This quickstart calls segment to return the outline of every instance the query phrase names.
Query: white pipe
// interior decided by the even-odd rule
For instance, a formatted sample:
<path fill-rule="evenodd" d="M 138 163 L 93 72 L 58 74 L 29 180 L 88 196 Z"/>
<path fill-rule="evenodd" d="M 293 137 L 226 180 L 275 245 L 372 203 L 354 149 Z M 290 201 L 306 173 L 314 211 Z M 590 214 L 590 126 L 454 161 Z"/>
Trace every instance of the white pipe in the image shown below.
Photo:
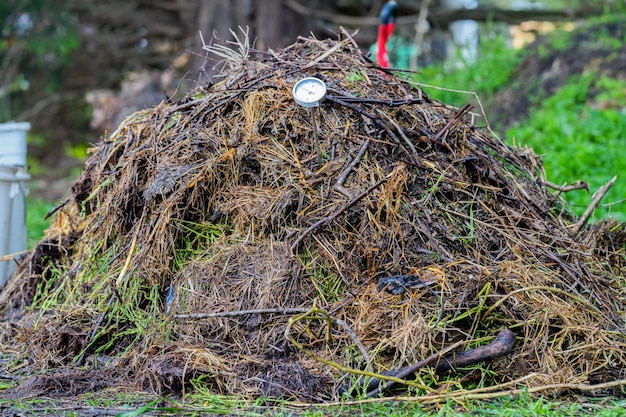
<path fill-rule="evenodd" d="M 26 206 L 27 182 L 30 178 L 26 171 L 26 133 L 30 128 L 30 123 L 0 123 L 0 258 L 26 250 L 27 239 L 26 234 Z M 16 265 L 14 260 L 0 261 L 0 288 L 6 283 L 14 270 Z"/>

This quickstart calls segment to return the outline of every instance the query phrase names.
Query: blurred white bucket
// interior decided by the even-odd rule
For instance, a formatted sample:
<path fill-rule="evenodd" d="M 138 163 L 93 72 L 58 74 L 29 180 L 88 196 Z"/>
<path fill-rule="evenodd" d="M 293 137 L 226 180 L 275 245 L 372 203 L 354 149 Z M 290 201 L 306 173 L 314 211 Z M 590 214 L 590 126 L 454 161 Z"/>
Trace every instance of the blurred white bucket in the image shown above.
<path fill-rule="evenodd" d="M 5 123 L 0 123 L 0 166 L 26 167 L 26 156 L 27 148 L 26 133 L 30 128 L 30 123 L 24 123 L 9 122 Z"/>

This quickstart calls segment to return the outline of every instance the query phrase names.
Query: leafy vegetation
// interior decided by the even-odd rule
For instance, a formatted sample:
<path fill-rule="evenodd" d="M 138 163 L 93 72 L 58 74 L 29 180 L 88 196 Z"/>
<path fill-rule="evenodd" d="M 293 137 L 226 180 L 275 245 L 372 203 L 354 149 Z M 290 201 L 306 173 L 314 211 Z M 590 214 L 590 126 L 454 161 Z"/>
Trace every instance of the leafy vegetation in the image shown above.
<path fill-rule="evenodd" d="M 466 92 L 476 92 L 483 104 L 487 105 L 489 97 L 509 81 L 517 65 L 521 60 L 522 56 L 519 52 L 512 49 L 505 37 L 494 33 L 481 40 L 476 61 L 472 63 L 464 62 L 462 57 L 457 58 L 463 65 L 453 66 L 448 63 L 437 63 L 421 69 L 415 80 L 420 83 L 440 87 L 427 89 L 430 95 L 446 103 L 461 106 L 468 102 L 469 97 Z"/>
<path fill-rule="evenodd" d="M 544 162 L 549 179 L 558 183 L 572 183 L 580 179 L 589 183 L 592 192 L 597 189 L 614 176 L 626 171 L 626 160 L 623 156 L 624 139 L 626 135 L 626 118 L 621 110 L 613 107 L 597 107 L 586 102 L 589 88 L 604 89 L 598 98 L 621 94 L 621 100 L 626 99 L 626 82 L 597 77 L 596 74 L 590 73 L 577 77 L 573 77 L 568 84 L 551 97 L 543 101 L 539 108 L 531 110 L 529 120 L 521 123 L 507 132 L 507 137 L 522 145 L 529 146 L 544 157 Z M 595 211 L 601 218 L 610 215 L 624 221 L 626 220 L 626 203 L 623 199 L 626 194 L 626 184 L 623 180 L 614 185 L 605 198 L 606 204 Z M 590 200 L 590 195 L 584 191 L 570 192 L 566 198 L 578 214 L 584 211 Z"/>

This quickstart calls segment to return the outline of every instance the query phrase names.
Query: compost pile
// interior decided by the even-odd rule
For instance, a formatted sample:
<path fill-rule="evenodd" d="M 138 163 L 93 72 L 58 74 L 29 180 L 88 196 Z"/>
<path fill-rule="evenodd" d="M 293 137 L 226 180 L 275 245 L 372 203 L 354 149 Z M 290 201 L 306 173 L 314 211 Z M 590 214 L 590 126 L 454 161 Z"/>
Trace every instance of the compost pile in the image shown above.
<path fill-rule="evenodd" d="M 133 114 L 97 145 L 67 199 L 55 210 L 47 235 L 29 255 L 2 294 L 5 305 L 2 344 L 17 339 L 16 356 L 27 359 L 30 376 L 12 391 L 16 393 L 74 394 L 103 387 L 128 384 L 163 393 L 179 393 L 188 385 L 207 384 L 214 393 L 327 401 L 347 392 L 358 396 L 358 382 L 364 374 L 385 380 L 382 372 L 417 364 L 431 356 L 430 366 L 417 366 L 402 386 L 415 396 L 463 390 L 466 383 L 490 386 L 536 386 L 558 383 L 592 384 L 623 379 L 626 366 L 624 327 L 624 225 L 609 221 L 589 226 L 578 221 L 545 185 L 540 158 L 530 150 L 509 147 L 477 123 L 473 113 L 432 100 L 402 73 L 380 69 L 365 57 L 351 38 L 344 32 L 338 40 L 302 39 L 284 50 L 265 53 L 250 50 L 246 40 L 206 47 L 223 60 L 223 79 L 193 91 L 187 98 Z M 440 367 L 442 360 L 491 342 L 507 328 L 516 334 L 514 347 L 466 368 Z M 294 83 L 306 76 L 316 76 L 327 84 L 328 98 L 315 111 L 297 106 L 291 94 Z"/>

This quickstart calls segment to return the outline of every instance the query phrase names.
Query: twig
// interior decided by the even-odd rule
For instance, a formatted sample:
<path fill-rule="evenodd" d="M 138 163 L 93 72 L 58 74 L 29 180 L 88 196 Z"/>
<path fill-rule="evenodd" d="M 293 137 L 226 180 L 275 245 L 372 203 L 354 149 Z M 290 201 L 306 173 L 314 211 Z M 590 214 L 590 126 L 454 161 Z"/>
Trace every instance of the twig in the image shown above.
<path fill-rule="evenodd" d="M 292 255 L 296 249 L 301 241 L 310 233 L 314 230 L 327 224 L 333 221 L 333 220 L 359 201 L 373 190 L 378 187 L 382 184 L 387 181 L 388 177 L 387 176 L 365 190 L 350 201 L 345 205 L 328 216 L 319 220 L 313 224 L 299 235 L 299 237 L 294 241 L 290 247 Z"/>
<path fill-rule="evenodd" d="M 600 205 L 600 207 L 604 208 L 608 208 L 625 203 L 626 202 L 626 198 L 623 199 Z"/>
<path fill-rule="evenodd" d="M 448 391 L 438 394 L 429 394 L 418 396 L 397 396 L 373 398 L 369 398 L 362 400 L 320 403 L 318 406 L 328 407 L 358 405 L 373 403 L 388 403 L 392 401 L 407 402 L 411 402 L 423 404 L 434 404 L 447 403 L 457 398 L 465 401 L 472 400 L 485 400 L 518 395 L 526 393 L 531 394 L 554 390 L 594 391 L 605 390 L 610 388 L 626 386 L 626 379 L 617 380 L 593 385 L 585 384 L 568 383 L 541 385 L 537 386 L 526 386 L 522 388 L 506 389 L 501 389 L 512 385 L 517 384 L 529 379 L 536 377 L 537 373 L 532 373 L 516 380 L 495 386 L 470 390 L 461 389 L 457 391 Z M 295 407 L 310 407 L 310 403 L 294 403 L 288 404 Z"/>
<path fill-rule="evenodd" d="M 551 182 L 547 181 L 542 181 L 546 186 L 558 191 L 563 192 L 567 192 L 575 190 L 585 189 L 585 190 L 589 191 L 589 187 L 588 183 L 581 181 L 577 181 L 572 184 L 561 186 Z"/>
<path fill-rule="evenodd" d="M 405 153 L 409 157 L 410 161 L 416 165 L 419 165 L 419 162 L 415 160 L 414 155 L 412 154 L 405 148 L 397 137 L 390 128 L 377 117 L 373 114 L 366 111 L 354 105 L 336 97 L 331 96 L 327 96 L 326 100 L 340 105 L 348 108 L 366 117 L 371 120 L 377 125 L 384 130 Z"/>
<path fill-rule="evenodd" d="M 29 250 L 25 250 L 21 251 L 5 255 L 1 256 L 0 257 L 0 261 L 8 261 L 12 260 L 21 255 L 24 255 L 30 252 Z"/>
<path fill-rule="evenodd" d="M 462 117 L 470 111 L 472 107 L 469 103 L 459 110 L 449 122 L 437 133 L 433 139 L 434 141 L 438 141 L 452 126 L 462 119 Z"/>
<path fill-rule="evenodd" d="M 577 223 L 573 225 L 575 234 L 579 233 L 585 225 L 602 199 L 617 180 L 617 176 L 614 176 L 611 180 L 598 189 L 594 194 L 591 202 Z"/>
<path fill-rule="evenodd" d="M 407 144 L 415 156 L 416 154 L 417 156 L 417 151 L 415 147 L 411 141 L 406 135 L 402 129 L 397 122 L 396 122 L 390 117 L 381 110 L 377 108 L 377 112 L 382 116 L 386 118 L 396 129 L 400 135 Z"/>
<path fill-rule="evenodd" d="M 540 291 L 552 292 L 572 299 L 596 312 L 601 318 L 605 318 L 599 310 L 588 301 L 569 292 L 558 288 L 545 286 L 530 286 L 528 287 L 520 288 L 513 291 L 509 292 L 493 304 L 482 316 L 482 320 L 486 320 L 489 315 L 509 298 L 521 292 Z"/>
<path fill-rule="evenodd" d="M 409 98 L 401 100 L 396 100 L 388 99 L 390 100 L 377 99 L 362 97 L 357 97 L 346 95 L 344 96 L 345 92 L 334 88 L 329 88 L 329 91 L 340 94 L 342 95 L 327 95 L 326 98 L 331 97 L 350 103 L 358 103 L 377 104 L 384 105 L 388 107 L 397 107 L 415 104 L 423 104 L 423 98 Z"/>
<path fill-rule="evenodd" d="M 306 308 L 268 308 L 266 309 L 253 309 L 247 310 L 229 311 L 209 313 L 176 314 L 172 316 L 177 319 L 194 319 L 198 320 L 207 318 L 226 317 L 233 317 L 254 314 L 281 314 L 286 315 L 307 313 L 310 310 Z"/>
<path fill-rule="evenodd" d="M 391 381 L 412 386 L 418 386 L 418 384 L 410 381 L 406 381 L 391 375 L 378 374 L 368 370 L 363 370 L 351 368 L 334 361 L 320 357 L 304 346 L 291 336 L 291 329 L 295 323 L 305 319 L 313 319 L 333 321 L 339 323 L 338 320 L 319 308 L 314 304 L 312 308 L 308 310 L 304 313 L 298 316 L 290 318 L 284 333 L 284 337 L 288 340 L 300 351 L 315 360 L 319 362 L 343 372 L 359 375 L 376 379 Z M 350 329 L 349 335 L 353 340 L 361 352 L 363 356 L 368 362 L 367 368 L 369 369 L 371 360 L 365 348 L 359 340 L 354 332 Z M 420 388 L 426 388 L 421 385 Z"/>
<path fill-rule="evenodd" d="M 146 211 L 144 210 L 136 226 L 136 230 L 130 245 L 128 255 L 122 268 L 116 279 L 115 283 L 111 283 L 110 286 L 113 292 L 107 303 L 106 307 L 99 317 L 87 339 L 87 346 L 85 347 L 76 361 L 77 365 L 81 365 L 84 359 L 84 356 L 87 350 L 94 341 L 101 324 L 116 297 L 120 303 L 122 300 L 119 294 L 118 289 L 122 281 L 129 269 L 130 265 L 136 245 L 137 240 L 143 221 Z"/>
<path fill-rule="evenodd" d="M 341 173 L 334 186 L 334 189 L 340 192 L 349 198 L 353 198 L 350 192 L 343 187 L 343 184 L 349 174 L 354 168 L 358 164 L 365 153 L 371 141 L 369 137 L 364 143 L 358 153 L 345 170 Z"/>
<path fill-rule="evenodd" d="M 347 323 L 340 319 L 336 318 L 325 312 L 325 313 L 346 332 L 353 341 L 361 353 L 366 363 L 366 369 L 371 371 L 371 364 L 372 360 L 367 350 L 358 337 L 355 331 L 351 329 Z"/>
<path fill-rule="evenodd" d="M 310 68 L 314 66 L 321 61 L 340 49 L 346 45 L 350 42 L 348 38 L 339 42 L 331 48 L 322 54 L 317 58 L 302 67 L 303 70 Z"/>
<path fill-rule="evenodd" d="M 346 37 L 350 42 L 355 49 L 356 53 L 358 51 L 360 58 L 366 62 L 372 62 L 367 59 L 363 53 L 363 52 L 357 43 L 354 39 L 354 35 L 355 36 L 360 32 L 357 28 L 353 34 L 350 34 L 343 26 L 339 26 L 340 34 Z"/>
<path fill-rule="evenodd" d="M 397 379 L 404 382 L 400 384 L 405 384 L 404 378 L 414 373 L 419 369 L 424 367 L 436 361 L 449 352 L 468 342 L 469 341 L 460 341 L 439 352 L 437 352 L 429 356 L 425 359 L 413 365 L 394 371 L 389 371 L 382 374 L 388 377 L 394 377 L 394 379 L 388 379 L 386 383 L 381 387 L 375 388 L 374 387 L 379 385 L 382 381 L 377 378 L 372 378 L 365 387 L 365 391 L 368 392 L 367 396 L 368 398 L 375 397 L 380 393 L 388 390 L 398 382 Z"/>
<path fill-rule="evenodd" d="M 47 213 L 44 217 L 44 220 L 46 220 L 56 212 L 60 209 L 64 207 L 67 203 L 69 203 L 72 197 L 68 197 L 63 201 L 58 204 L 50 210 Z"/>
<path fill-rule="evenodd" d="M 481 115 L 489 132 L 500 144 L 505 145 L 499 137 L 492 129 L 487 118 L 484 108 L 481 101 L 476 92 L 470 91 L 460 90 L 445 88 L 427 84 L 416 82 L 408 82 L 412 85 L 414 84 L 423 89 L 423 87 L 432 88 L 442 91 L 445 91 L 458 93 L 472 95 L 475 99 L 478 105 L 481 110 Z M 475 113 L 470 113 L 473 115 Z"/>
<path fill-rule="evenodd" d="M 94 340 L 108 310 L 111 306 L 116 297 L 116 292 L 110 297 L 104 310 L 100 315 L 90 334 L 88 336 L 86 340 L 88 343 L 86 348 L 81 352 L 79 356 L 76 360 L 76 366 L 82 366 L 87 348 L 89 347 Z"/>

